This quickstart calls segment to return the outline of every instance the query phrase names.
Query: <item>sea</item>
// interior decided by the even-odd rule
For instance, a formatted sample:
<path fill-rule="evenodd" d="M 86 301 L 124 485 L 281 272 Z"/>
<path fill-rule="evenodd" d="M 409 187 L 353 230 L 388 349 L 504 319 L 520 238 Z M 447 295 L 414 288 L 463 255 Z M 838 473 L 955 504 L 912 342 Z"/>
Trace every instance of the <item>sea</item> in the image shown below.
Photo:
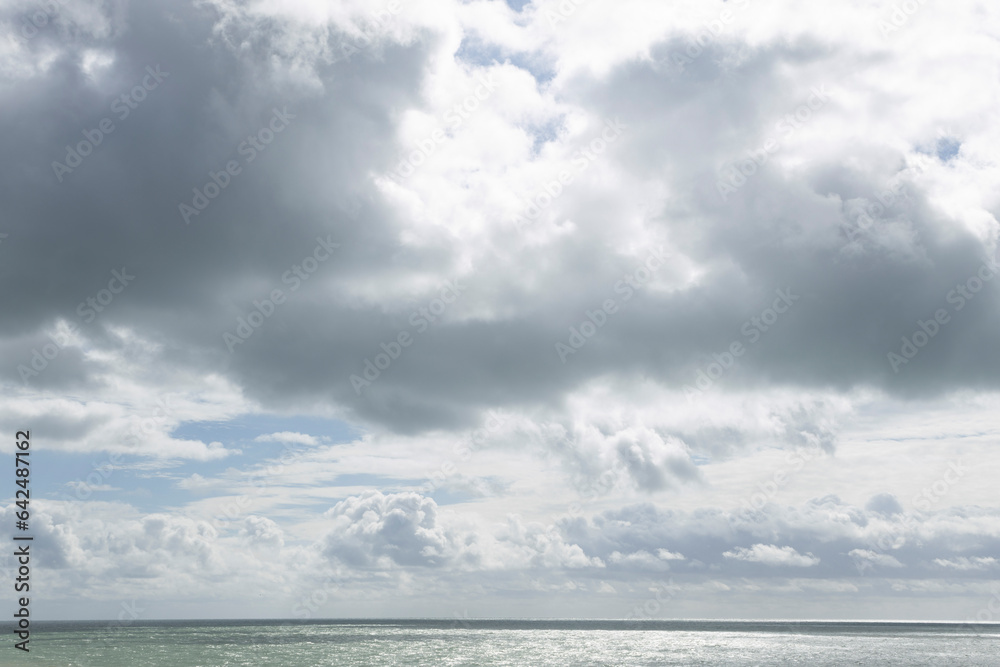
<path fill-rule="evenodd" d="M 320 667 L 390 666 L 399 667 L 628 667 L 681 665 L 744 666 L 784 665 L 821 666 L 1000 666 L 1000 625 L 891 622 L 779 622 L 695 621 L 465 620 L 408 619 L 404 620 L 144 621 L 126 625 L 104 622 L 32 622 L 28 654 L 15 648 L 13 628 L 6 622 L 0 644 L 0 665 L 43 665 L 49 667 L 231 667 L 241 666 Z"/>

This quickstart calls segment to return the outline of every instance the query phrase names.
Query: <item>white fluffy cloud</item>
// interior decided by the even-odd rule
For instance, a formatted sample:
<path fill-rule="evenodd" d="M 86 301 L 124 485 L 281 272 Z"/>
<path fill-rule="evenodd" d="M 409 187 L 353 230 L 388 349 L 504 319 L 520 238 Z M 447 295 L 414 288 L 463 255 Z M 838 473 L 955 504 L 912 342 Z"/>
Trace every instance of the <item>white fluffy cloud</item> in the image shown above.
<path fill-rule="evenodd" d="M 306 434 L 286 431 L 258 436 L 254 441 L 261 442 L 276 442 L 298 444 L 308 445 L 313 446 L 319 444 L 319 439 L 313 436 Z"/>
<path fill-rule="evenodd" d="M 803 554 L 798 553 L 794 548 L 788 546 L 782 547 L 764 544 L 755 544 L 748 548 L 740 548 L 722 553 L 724 557 L 750 562 L 760 563 L 765 565 L 778 566 L 809 567 L 817 565 L 821 559 L 814 557 L 811 553 Z"/>
<path fill-rule="evenodd" d="M 934 559 L 934 564 L 944 568 L 950 568 L 963 571 L 967 571 L 986 570 L 996 568 L 1000 562 L 995 557 L 959 557 L 951 559 Z"/>
<path fill-rule="evenodd" d="M 442 565 L 453 558 L 458 547 L 453 536 L 437 524 L 437 508 L 434 502 L 415 494 L 394 494 L 387 496 L 377 492 L 370 492 L 360 497 L 352 497 L 340 502 L 327 513 L 334 526 L 327 538 L 326 553 L 344 563 L 360 567 L 394 564 L 412 566 L 429 566 Z"/>

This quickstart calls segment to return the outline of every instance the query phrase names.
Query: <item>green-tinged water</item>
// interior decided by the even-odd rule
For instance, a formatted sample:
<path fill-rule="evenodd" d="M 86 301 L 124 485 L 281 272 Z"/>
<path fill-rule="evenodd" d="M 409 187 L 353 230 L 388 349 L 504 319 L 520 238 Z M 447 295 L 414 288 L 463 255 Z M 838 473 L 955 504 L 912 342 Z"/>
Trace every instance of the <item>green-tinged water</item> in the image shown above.
<path fill-rule="evenodd" d="M 852 665 L 1000 665 L 1000 628 L 938 624 L 828 623 L 649 622 L 640 624 L 616 621 L 362 621 L 297 623 L 258 621 L 149 622 L 111 629 L 107 623 L 33 623 L 29 655 L 14 648 L 14 636 L 7 625 L 0 643 L 0 665 L 42 665 L 56 667 L 224 667 L 270 665 L 283 667 L 360 666 L 483 667 L 488 666 L 633 667 L 660 665 L 705 665 L 724 666 L 777 665 L 829 666 Z"/>

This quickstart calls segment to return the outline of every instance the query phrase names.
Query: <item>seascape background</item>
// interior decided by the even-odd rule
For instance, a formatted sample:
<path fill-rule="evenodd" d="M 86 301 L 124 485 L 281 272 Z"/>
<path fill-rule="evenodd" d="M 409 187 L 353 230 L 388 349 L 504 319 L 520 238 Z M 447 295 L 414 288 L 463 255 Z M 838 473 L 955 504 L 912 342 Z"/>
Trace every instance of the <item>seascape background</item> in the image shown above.
<path fill-rule="evenodd" d="M 382 665 L 405 667 L 521 667 L 526 665 L 572 667 L 634 667 L 672 665 L 748 666 L 753 665 L 807 665 L 817 667 L 849 665 L 960 665 L 1000 665 L 1000 625 L 876 622 L 517 620 L 408 620 L 268 621 L 147 621 L 111 630 L 106 622 L 38 622 L 32 634 L 31 656 L 13 656 L 9 631 L 0 639 L 0 665 L 41 665 L 64 667 L 224 667 L 270 665 L 289 667 L 354 667 Z"/>

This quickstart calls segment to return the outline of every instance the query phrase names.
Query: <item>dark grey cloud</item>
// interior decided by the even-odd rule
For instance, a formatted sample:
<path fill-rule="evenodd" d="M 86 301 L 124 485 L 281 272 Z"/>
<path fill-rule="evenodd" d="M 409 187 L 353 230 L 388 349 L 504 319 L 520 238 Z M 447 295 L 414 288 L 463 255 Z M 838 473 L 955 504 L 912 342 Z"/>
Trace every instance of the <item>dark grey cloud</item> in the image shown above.
<path fill-rule="evenodd" d="M 608 118 L 620 118 L 629 128 L 605 158 L 610 167 L 640 179 L 660 179 L 679 194 L 657 213 L 648 230 L 705 270 L 699 281 L 669 293 L 645 290 L 564 365 L 552 348 L 608 297 L 635 261 L 612 252 L 620 203 L 582 187 L 556 205 L 580 230 L 555 244 L 525 247 L 508 227 L 492 235 L 492 251 L 470 271 L 458 267 L 460 246 L 443 234 L 419 248 L 399 241 L 408 224 L 371 181 L 399 156 L 393 130 L 404 109 L 421 106 L 419 90 L 436 36 L 430 33 L 404 46 L 389 41 L 347 60 L 337 59 L 337 36 L 323 30 L 292 41 L 295 26 L 260 20 L 221 19 L 212 8 L 152 4 L 128 5 L 126 30 L 103 36 L 55 32 L 28 45 L 56 44 L 61 52 L 44 74 L 28 80 L 0 113 L 4 134 L 3 194 L 8 204 L 3 276 L 19 288 L 0 295 L 6 381 L 22 383 L 15 367 L 46 342 L 40 331 L 62 317 L 76 322 L 78 304 L 101 291 L 111 270 L 126 266 L 137 278 L 93 323 L 78 323 L 93 345 L 116 345 L 106 328 L 125 325 L 163 343 L 168 363 L 225 373 L 252 397 L 280 410 L 292 405 L 331 406 L 355 418 L 406 432 L 472 425 L 486 406 L 559 405 L 566 394 L 600 375 L 651 376 L 665 386 L 690 385 L 701 370 L 735 341 L 748 342 L 742 326 L 771 306 L 776 290 L 790 290 L 797 301 L 723 379 L 726 388 L 875 386 L 907 396 L 967 387 L 995 387 L 998 365 L 991 336 L 997 325 L 997 295 L 988 284 L 960 313 L 945 298 L 983 263 L 984 247 L 974 236 L 934 211 L 913 183 L 862 238 L 850 244 L 844 232 L 849 200 L 874 197 L 905 160 L 872 140 L 857 144 L 865 169 L 844 162 L 844 154 L 818 158 L 787 174 L 767 163 L 724 203 L 717 197 L 717 171 L 773 134 L 775 121 L 804 103 L 812 87 L 796 83 L 809 75 L 842 91 L 855 84 L 830 48 L 808 42 L 745 51 L 728 41 L 714 45 L 680 73 L 669 64 L 679 42 L 658 45 L 651 61 L 621 65 L 602 80 L 583 77 L 564 88 L 565 101 L 586 103 Z M 433 299 L 437 288 L 414 295 L 411 305 L 347 297 L 362 284 L 428 274 L 462 279 L 469 286 L 457 304 L 359 395 L 349 380 L 404 330 L 414 334 L 410 313 Z M 309 255 L 318 237 L 335 239 L 341 251 L 231 355 L 221 338 L 276 288 L 287 288 L 280 278 Z M 68 348 L 34 384 L 52 390 L 96 383 L 93 362 Z M 911 362 L 894 370 L 886 357 L 941 307 L 953 318 Z M 116 129 L 60 183 L 50 167 L 103 118 L 115 118 Z M 243 169 L 188 225 L 177 210 L 232 159 Z M 170 74 L 122 121 L 110 111 L 111 100 L 143 80 L 150 65 Z M 249 164 L 240 142 L 266 127 L 277 108 L 295 117 Z M 93 79 L 80 69 L 82 52 L 104 49 L 115 61 Z M 483 303 L 505 314 L 491 319 L 462 315 Z M 815 115 L 836 114 L 841 103 L 835 94 Z M 678 279 L 677 264 L 663 268 L 663 278 Z"/>

